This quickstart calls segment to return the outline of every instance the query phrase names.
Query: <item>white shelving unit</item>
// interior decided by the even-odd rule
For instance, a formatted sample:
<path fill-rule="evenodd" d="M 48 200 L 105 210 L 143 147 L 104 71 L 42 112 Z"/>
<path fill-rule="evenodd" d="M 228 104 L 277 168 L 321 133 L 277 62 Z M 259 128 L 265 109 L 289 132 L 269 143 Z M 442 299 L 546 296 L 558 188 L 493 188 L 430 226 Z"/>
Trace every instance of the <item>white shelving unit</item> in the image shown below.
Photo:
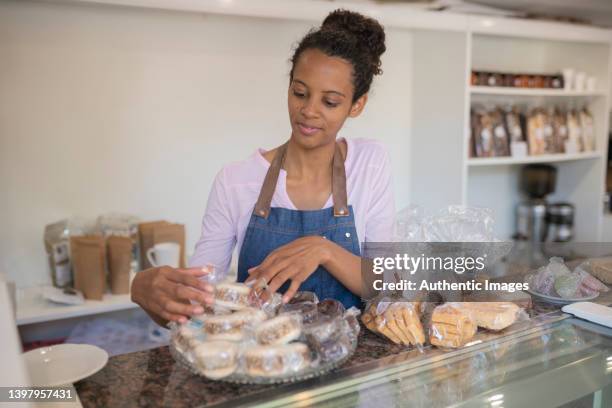
<path fill-rule="evenodd" d="M 532 163 L 550 163 L 557 168 L 557 189 L 549 198 L 551 202 L 566 201 L 575 204 L 575 236 L 579 241 L 598 241 L 602 239 L 603 205 L 609 122 L 610 57 L 611 31 L 574 33 L 566 26 L 553 30 L 548 24 L 502 19 L 484 19 L 471 18 L 465 33 L 422 30 L 415 32 L 413 47 L 414 64 L 413 71 L 412 117 L 413 127 L 411 160 L 412 164 L 411 190 L 414 202 L 434 210 L 452 203 L 491 208 L 495 215 L 497 236 L 509 239 L 515 231 L 515 205 L 522 199 L 519 187 L 520 165 Z M 470 110 L 473 105 L 496 106 L 509 104 L 525 108 L 536 106 L 557 106 L 567 108 L 580 108 L 586 105 L 593 114 L 596 134 L 596 150 L 591 152 L 520 157 L 469 158 Z M 571 67 L 597 77 L 598 87 L 596 91 L 573 91 L 546 89 L 473 86 L 469 84 L 472 69 L 498 72 L 553 73 Z"/>
<path fill-rule="evenodd" d="M 551 154 L 535 156 L 517 157 L 503 157 L 481 158 L 468 158 L 468 166 L 484 166 L 507 165 L 517 165 L 533 163 L 556 163 L 568 161 L 591 159 L 598 159 L 602 158 L 602 153 L 597 151 L 593 152 L 587 152 L 572 154 Z"/>
<path fill-rule="evenodd" d="M 119 295 L 105 294 L 102 301 L 86 300 L 82 305 L 61 305 L 45 300 L 42 295 L 43 287 L 31 287 L 33 288 L 21 289 L 17 295 L 17 301 L 16 322 L 18 326 L 73 318 L 123 310 L 138 308 L 139 306 L 131 301 L 129 294 Z"/>
<path fill-rule="evenodd" d="M 587 97 L 606 96 L 606 92 L 601 90 L 595 91 L 578 91 L 558 89 L 547 89 L 525 88 L 499 87 L 477 86 L 471 86 L 469 89 L 471 94 L 488 95 L 515 96 L 547 96 L 570 97 Z"/>

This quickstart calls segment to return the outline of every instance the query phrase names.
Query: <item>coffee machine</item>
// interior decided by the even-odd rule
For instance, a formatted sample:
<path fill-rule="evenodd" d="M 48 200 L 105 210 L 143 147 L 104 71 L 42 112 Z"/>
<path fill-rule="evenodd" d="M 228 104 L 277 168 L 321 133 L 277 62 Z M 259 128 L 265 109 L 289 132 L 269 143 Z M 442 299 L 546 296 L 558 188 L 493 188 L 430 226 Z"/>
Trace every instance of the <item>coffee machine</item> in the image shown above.
<path fill-rule="evenodd" d="M 573 226 L 574 206 L 568 203 L 549 204 L 546 199 L 548 195 L 554 192 L 556 187 L 557 171 L 555 167 L 544 164 L 531 164 L 522 168 L 520 174 L 520 188 L 526 198 L 516 206 L 516 232 L 513 238 L 520 241 L 539 242 L 549 241 L 564 242 L 571 240 L 573 235 Z"/>

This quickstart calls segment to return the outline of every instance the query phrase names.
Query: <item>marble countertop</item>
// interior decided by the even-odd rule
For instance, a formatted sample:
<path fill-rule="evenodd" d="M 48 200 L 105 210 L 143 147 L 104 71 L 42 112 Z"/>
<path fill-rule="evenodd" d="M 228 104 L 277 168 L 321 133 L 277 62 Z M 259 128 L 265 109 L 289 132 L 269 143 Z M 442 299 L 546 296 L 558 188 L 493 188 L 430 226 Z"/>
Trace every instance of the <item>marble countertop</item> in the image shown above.
<path fill-rule="evenodd" d="M 315 379 L 284 385 L 241 385 L 209 380 L 193 374 L 175 362 L 168 348 L 164 347 L 112 357 L 104 368 L 93 376 L 74 384 L 84 407 L 99 407 L 158 406 L 170 407 L 224 405 L 233 405 L 255 399 L 265 398 L 273 388 L 276 395 L 292 391 L 312 389 L 342 375 L 342 372 L 361 365 L 406 351 L 405 347 L 397 346 L 367 330 L 362 326 L 357 349 L 348 362 L 334 372 Z M 413 349 L 410 353 L 419 351 Z"/>

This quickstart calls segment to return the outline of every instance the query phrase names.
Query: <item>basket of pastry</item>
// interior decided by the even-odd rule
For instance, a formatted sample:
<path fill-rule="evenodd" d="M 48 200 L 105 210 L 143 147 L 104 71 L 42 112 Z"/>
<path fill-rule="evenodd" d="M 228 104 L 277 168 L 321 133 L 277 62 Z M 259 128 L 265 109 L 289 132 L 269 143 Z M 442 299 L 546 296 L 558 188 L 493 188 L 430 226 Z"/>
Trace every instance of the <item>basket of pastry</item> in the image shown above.
<path fill-rule="evenodd" d="M 184 324 L 171 324 L 171 337 L 170 350 L 175 359 L 196 374 L 215 380 L 247 384 L 265 384 L 291 382 L 319 376 L 334 369 L 348 360 L 356 348 L 359 329 L 357 317 L 361 312 L 355 308 L 346 310 L 340 302 L 331 299 L 320 301 L 313 292 L 298 292 L 288 304 L 282 304 L 280 295 L 267 296 L 265 302 L 256 289 L 241 283 L 221 283 L 215 287 L 215 305 L 206 309 L 204 314 L 193 317 Z"/>
<path fill-rule="evenodd" d="M 507 328 L 518 321 L 528 319 L 527 315 L 523 309 L 513 302 L 449 302 L 437 305 L 429 302 L 408 301 L 400 298 L 381 297 L 369 301 L 361 318 L 364 324 L 369 330 L 388 339 L 395 344 L 420 348 L 428 344 L 443 348 L 459 348 L 469 344 L 474 339 L 478 330 L 498 332 Z"/>

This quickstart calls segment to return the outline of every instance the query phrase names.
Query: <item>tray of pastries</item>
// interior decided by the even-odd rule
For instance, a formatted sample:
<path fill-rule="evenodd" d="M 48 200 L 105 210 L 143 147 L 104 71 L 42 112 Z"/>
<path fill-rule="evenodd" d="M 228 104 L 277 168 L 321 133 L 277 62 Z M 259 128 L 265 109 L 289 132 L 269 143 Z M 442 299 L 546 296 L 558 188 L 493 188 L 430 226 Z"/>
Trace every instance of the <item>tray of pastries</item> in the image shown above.
<path fill-rule="evenodd" d="M 316 377 L 335 369 L 349 359 L 355 350 L 360 327 L 357 319 L 360 312 L 356 307 L 346 310 L 340 302 L 330 299 L 320 301 L 313 292 L 298 292 L 289 303 L 282 304 L 280 295 L 262 296 L 262 289 L 239 283 L 222 283 L 215 286 L 215 302 L 213 306 L 206 308 L 204 314 L 193 317 L 184 324 L 171 323 L 171 335 L 170 350 L 175 360 L 196 374 L 210 379 L 243 384 L 268 384 L 290 382 Z"/>

